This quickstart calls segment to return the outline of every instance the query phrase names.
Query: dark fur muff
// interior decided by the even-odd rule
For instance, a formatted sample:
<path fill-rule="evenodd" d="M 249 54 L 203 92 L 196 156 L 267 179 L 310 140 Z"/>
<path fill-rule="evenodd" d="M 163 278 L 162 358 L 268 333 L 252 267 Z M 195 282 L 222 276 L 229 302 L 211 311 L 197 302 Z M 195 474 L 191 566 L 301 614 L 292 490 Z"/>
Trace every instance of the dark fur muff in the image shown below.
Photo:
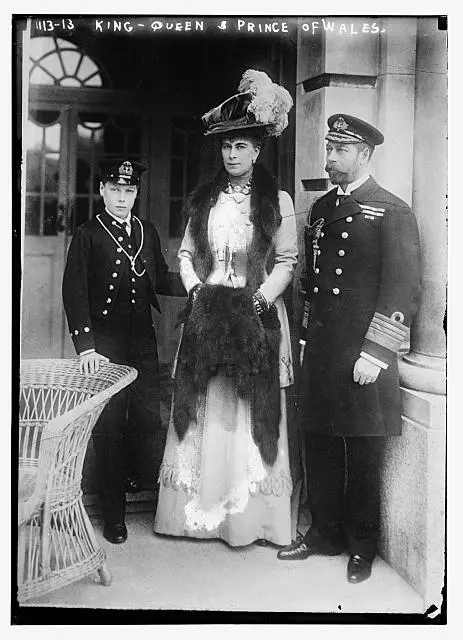
<path fill-rule="evenodd" d="M 280 325 L 275 306 L 259 318 L 254 309 L 251 288 L 235 289 L 219 285 L 202 287 L 192 308 L 187 307 L 183 313 L 184 331 L 178 359 L 175 382 L 175 396 L 173 416 L 174 424 L 178 437 L 182 440 L 191 421 L 196 420 L 197 403 L 200 395 L 206 393 L 208 380 L 221 369 L 234 380 L 237 395 L 251 402 L 252 435 L 265 463 L 271 465 L 276 461 L 279 433 L 280 411 L 279 355 Z"/>

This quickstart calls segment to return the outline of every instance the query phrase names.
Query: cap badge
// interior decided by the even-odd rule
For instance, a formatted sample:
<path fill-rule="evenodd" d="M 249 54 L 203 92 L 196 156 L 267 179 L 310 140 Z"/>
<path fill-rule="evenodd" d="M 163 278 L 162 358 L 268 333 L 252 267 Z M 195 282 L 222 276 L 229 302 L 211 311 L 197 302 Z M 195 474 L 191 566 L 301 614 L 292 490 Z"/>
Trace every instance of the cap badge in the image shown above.
<path fill-rule="evenodd" d="M 131 178 L 133 174 L 133 169 L 132 164 L 128 161 L 124 161 L 118 170 L 120 176 Z"/>
<path fill-rule="evenodd" d="M 333 122 L 332 128 L 337 131 L 343 131 L 347 129 L 348 128 L 348 124 L 343 117 L 338 117 L 334 123 Z"/>

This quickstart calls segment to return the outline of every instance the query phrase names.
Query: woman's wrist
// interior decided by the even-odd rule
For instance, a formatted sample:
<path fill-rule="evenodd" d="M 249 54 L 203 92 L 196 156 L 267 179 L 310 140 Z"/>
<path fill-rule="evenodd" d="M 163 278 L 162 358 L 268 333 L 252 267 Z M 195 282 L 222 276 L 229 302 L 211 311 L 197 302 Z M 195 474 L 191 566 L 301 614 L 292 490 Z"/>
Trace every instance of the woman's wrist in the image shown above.
<path fill-rule="evenodd" d="M 203 285 L 202 283 L 198 283 L 192 287 L 189 292 L 189 298 L 191 302 L 194 302 L 199 292 Z"/>
<path fill-rule="evenodd" d="M 253 295 L 253 301 L 255 309 L 258 315 L 262 314 L 268 310 L 270 306 L 267 300 L 260 290 L 257 290 Z"/>

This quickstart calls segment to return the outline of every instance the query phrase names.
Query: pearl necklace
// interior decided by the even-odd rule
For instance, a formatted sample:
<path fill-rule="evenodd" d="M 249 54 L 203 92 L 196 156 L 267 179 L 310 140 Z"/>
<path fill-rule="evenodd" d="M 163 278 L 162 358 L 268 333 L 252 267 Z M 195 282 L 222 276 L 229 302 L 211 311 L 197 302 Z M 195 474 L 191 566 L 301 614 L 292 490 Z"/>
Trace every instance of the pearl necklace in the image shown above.
<path fill-rule="evenodd" d="M 252 176 L 244 186 L 237 185 L 233 186 L 232 185 L 229 179 L 224 191 L 229 194 L 240 193 L 246 196 L 251 192 L 252 188 Z"/>

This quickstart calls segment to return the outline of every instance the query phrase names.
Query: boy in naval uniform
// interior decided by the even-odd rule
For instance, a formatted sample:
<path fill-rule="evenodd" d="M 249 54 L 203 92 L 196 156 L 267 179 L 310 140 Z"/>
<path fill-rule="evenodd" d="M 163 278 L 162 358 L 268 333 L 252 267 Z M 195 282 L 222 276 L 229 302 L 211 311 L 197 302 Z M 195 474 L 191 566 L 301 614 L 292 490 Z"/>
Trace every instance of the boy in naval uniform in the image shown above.
<path fill-rule="evenodd" d="M 170 272 L 162 254 L 159 236 L 153 224 L 132 214 L 142 173 L 147 167 L 140 163 L 123 158 L 102 163 L 100 191 L 105 207 L 97 216 L 76 229 L 69 249 L 63 280 L 63 300 L 70 333 L 79 358 L 81 373 L 92 374 L 98 370 L 102 361 L 133 366 L 138 372 L 138 377 L 129 388 L 120 392 L 108 403 L 94 429 L 93 439 L 97 462 L 105 538 L 112 543 L 123 543 L 127 538 L 125 519 L 125 491 L 139 491 L 144 478 L 154 485 L 162 458 L 165 440 L 165 430 L 161 422 L 157 342 L 151 314 L 151 306 L 160 311 L 157 295 L 186 295 L 178 274 Z"/>
<path fill-rule="evenodd" d="M 314 204 L 310 218 L 311 226 L 306 227 L 306 268 L 307 296 L 305 305 L 306 331 L 301 340 L 303 354 L 300 407 L 301 425 L 306 434 L 307 488 L 313 524 L 304 538 L 279 551 L 278 557 L 283 560 L 304 559 L 314 554 L 336 555 L 346 551 L 350 554 L 346 576 L 350 583 L 359 583 L 369 578 L 376 551 L 379 526 L 379 477 L 381 452 L 386 437 L 401 435 L 401 407 L 397 355 L 418 306 L 421 281 L 419 242 L 415 217 L 407 204 L 377 184 L 368 172 L 373 149 L 384 141 L 383 135 L 370 124 L 348 114 L 335 114 L 328 119 L 329 132 L 326 137 L 326 169 L 332 184 L 337 185 Z"/>

